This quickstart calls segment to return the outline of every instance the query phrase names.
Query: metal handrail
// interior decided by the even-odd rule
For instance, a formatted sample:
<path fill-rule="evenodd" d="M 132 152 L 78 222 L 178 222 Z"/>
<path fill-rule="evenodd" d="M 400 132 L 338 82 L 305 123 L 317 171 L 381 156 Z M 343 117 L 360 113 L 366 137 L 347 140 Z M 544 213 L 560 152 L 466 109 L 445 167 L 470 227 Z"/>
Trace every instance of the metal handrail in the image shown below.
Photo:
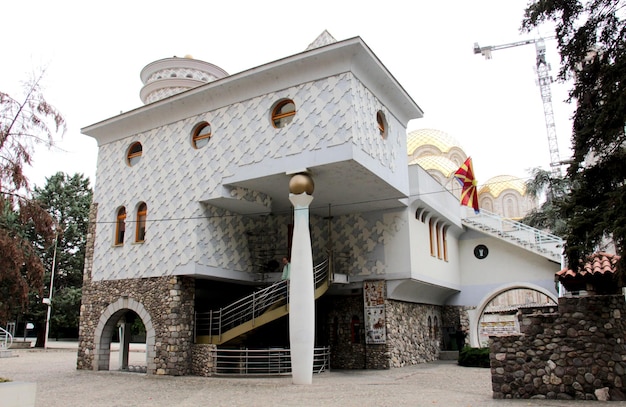
<path fill-rule="evenodd" d="M 10 332 L 0 327 L 0 349 L 9 349 L 11 346 L 13 342 L 13 337 Z"/>
<path fill-rule="evenodd" d="M 215 336 L 219 336 L 229 330 L 249 321 L 253 321 L 267 311 L 279 305 L 289 303 L 289 299 L 288 280 L 283 280 L 261 289 L 226 306 L 217 310 L 196 313 L 195 322 L 195 330 L 196 336 L 206 335 Z M 319 287 L 328 280 L 329 266 L 330 262 L 328 258 L 314 267 L 314 283 L 316 288 Z"/>
<path fill-rule="evenodd" d="M 563 239 L 557 236 L 516 221 L 502 217 L 494 213 L 481 209 L 479 214 L 472 213 L 462 219 L 465 222 L 473 225 L 483 230 L 515 242 L 520 245 L 524 246 L 541 253 L 548 254 L 559 260 L 562 253 Z"/>
<path fill-rule="evenodd" d="M 245 348 L 240 349 L 217 349 L 215 361 L 215 374 L 220 375 L 251 376 L 267 376 L 286 375 L 291 374 L 291 358 L 290 349 L 284 348 L 250 349 Z M 313 373 L 321 373 L 329 368 L 330 364 L 330 347 L 319 347 L 314 349 L 313 366 Z"/>

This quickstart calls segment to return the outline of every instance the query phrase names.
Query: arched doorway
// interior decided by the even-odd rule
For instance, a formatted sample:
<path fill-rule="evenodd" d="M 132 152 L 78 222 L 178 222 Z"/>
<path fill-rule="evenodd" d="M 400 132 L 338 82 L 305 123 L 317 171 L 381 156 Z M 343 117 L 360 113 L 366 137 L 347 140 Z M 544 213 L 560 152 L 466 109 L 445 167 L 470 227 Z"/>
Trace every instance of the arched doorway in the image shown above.
<path fill-rule="evenodd" d="M 520 308 L 550 305 L 556 306 L 557 302 L 557 298 L 555 294 L 550 292 L 543 288 L 529 284 L 504 287 L 486 296 L 482 303 L 477 308 L 477 317 L 471 327 L 477 341 L 472 346 L 484 347 L 488 345 L 489 335 L 515 334 L 520 332 L 517 317 L 517 313 Z"/>
<path fill-rule="evenodd" d="M 155 369 L 153 364 L 146 362 L 154 360 L 155 346 L 155 333 L 151 317 L 141 303 L 129 298 L 120 298 L 119 300 L 109 305 L 102 314 L 94 332 L 94 351 L 93 370 L 110 370 L 111 362 L 111 344 L 114 336 L 119 338 L 119 360 L 117 367 L 123 370 L 128 370 L 129 364 L 130 342 L 133 324 L 138 324 L 138 318 L 145 328 L 146 364 L 146 370 L 147 374 L 153 374 Z"/>
<path fill-rule="evenodd" d="M 146 334 L 143 322 L 137 313 L 131 310 L 127 310 L 124 314 L 121 315 L 117 323 L 117 330 L 113 330 L 113 337 L 110 349 L 110 355 L 109 370 L 118 370 L 132 372 L 145 373 L 147 369 L 146 348 Z"/>

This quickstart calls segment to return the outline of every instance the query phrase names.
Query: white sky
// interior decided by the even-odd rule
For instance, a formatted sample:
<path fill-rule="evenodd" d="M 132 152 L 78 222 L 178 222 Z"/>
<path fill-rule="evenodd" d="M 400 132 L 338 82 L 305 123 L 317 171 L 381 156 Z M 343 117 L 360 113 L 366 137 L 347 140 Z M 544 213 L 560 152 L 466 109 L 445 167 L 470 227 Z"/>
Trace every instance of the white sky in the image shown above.
<path fill-rule="evenodd" d="M 527 0 L 424 0 L 348 1 L 344 0 L 276 3 L 254 0 L 207 1 L 115 0 L 104 2 L 56 0 L 9 1 L 2 5 L 3 22 L 2 61 L 0 65 L 0 89 L 15 96 L 21 91 L 20 83 L 42 67 L 48 66 L 43 84 L 45 97 L 63 113 L 70 127 L 53 151 L 38 150 L 33 168 L 28 171 L 32 184 L 43 186 L 45 179 L 58 171 L 83 173 L 95 182 L 97 142 L 79 132 L 81 128 L 142 105 L 138 95 L 142 84 L 138 74 L 146 64 L 162 58 L 191 54 L 194 58 L 214 63 L 232 74 L 303 51 L 325 28 L 338 40 L 360 36 L 416 102 L 425 112 L 425 118 L 409 122 L 409 129 L 434 128 L 452 135 L 472 158 L 479 185 L 494 176 L 504 174 L 527 178 L 529 168 L 540 166 L 547 169 L 550 161 L 542 103 L 534 72 L 535 48 L 529 45 L 494 52 L 492 61 L 472 53 L 473 43 L 477 42 L 482 46 L 503 44 L 553 34 L 546 27 L 545 32 L 521 35 L 519 29 Z M 561 159 L 569 157 L 572 107 L 564 102 L 568 86 L 552 84 L 553 104 Z M 547 57 L 555 77 L 560 63 L 554 41 L 547 41 Z"/>

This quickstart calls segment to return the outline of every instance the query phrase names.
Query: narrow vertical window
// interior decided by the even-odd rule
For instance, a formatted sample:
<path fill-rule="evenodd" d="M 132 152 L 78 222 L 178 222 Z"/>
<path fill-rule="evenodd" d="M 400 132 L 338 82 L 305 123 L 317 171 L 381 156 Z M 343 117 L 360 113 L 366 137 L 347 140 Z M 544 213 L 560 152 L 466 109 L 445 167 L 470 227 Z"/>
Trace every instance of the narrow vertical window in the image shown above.
<path fill-rule="evenodd" d="M 386 138 L 387 134 L 387 125 L 385 116 L 383 112 L 379 110 L 376 116 L 379 133 L 382 138 Z"/>
<path fill-rule="evenodd" d="M 447 231 L 449 227 L 450 226 L 444 226 L 444 228 L 442 230 L 442 237 L 443 249 L 443 253 L 444 261 L 448 262 L 448 255 L 447 236 Z"/>
<path fill-rule="evenodd" d="M 121 207 L 117 213 L 116 222 L 115 245 L 122 245 L 124 242 L 125 226 L 125 222 L 126 214 L 125 207 Z"/>
<path fill-rule="evenodd" d="M 431 339 L 433 336 L 432 325 L 432 321 L 431 316 L 428 316 L 428 335 Z"/>
<path fill-rule="evenodd" d="M 431 218 L 429 221 L 429 234 L 430 250 L 430 254 L 431 256 L 435 256 L 435 251 L 434 238 L 434 220 Z"/>
<path fill-rule="evenodd" d="M 435 228 L 436 230 L 436 240 L 437 256 L 440 260 L 442 258 L 441 241 L 441 229 L 438 223 Z"/>
<path fill-rule="evenodd" d="M 145 238 L 146 228 L 147 206 L 145 203 L 141 203 L 137 209 L 136 226 L 136 242 L 144 242 Z"/>

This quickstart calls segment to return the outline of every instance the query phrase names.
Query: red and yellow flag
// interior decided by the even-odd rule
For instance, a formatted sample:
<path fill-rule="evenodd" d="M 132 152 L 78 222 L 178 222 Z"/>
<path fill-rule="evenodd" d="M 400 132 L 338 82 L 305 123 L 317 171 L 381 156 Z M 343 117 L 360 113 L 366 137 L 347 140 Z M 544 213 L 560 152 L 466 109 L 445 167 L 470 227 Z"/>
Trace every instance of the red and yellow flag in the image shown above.
<path fill-rule="evenodd" d="M 476 213 L 479 213 L 477 182 L 475 178 L 472 164 L 471 157 L 468 157 L 458 170 L 455 172 L 454 177 L 461 183 L 462 187 L 460 203 L 463 205 L 472 207 Z"/>

